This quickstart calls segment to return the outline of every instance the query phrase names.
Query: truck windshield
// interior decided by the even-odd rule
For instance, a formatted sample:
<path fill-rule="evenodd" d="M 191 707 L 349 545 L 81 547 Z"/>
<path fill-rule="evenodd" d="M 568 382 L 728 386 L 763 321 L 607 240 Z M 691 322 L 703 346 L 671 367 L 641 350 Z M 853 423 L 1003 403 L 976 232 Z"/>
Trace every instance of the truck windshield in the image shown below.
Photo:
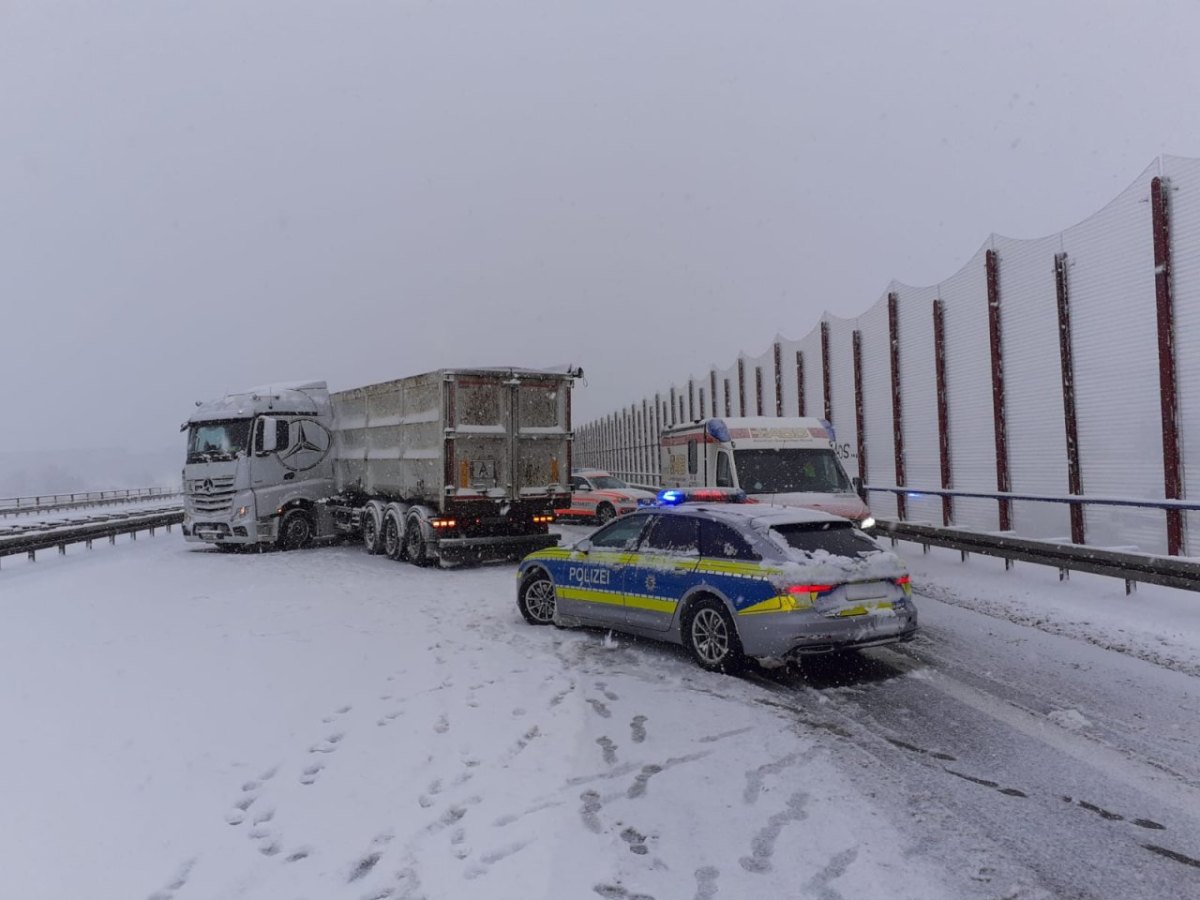
<path fill-rule="evenodd" d="M 740 487 L 748 493 L 848 493 L 853 490 L 850 482 L 832 450 L 823 448 L 786 448 L 782 449 L 739 449 L 734 452 Z"/>
<path fill-rule="evenodd" d="M 247 419 L 194 423 L 189 427 L 188 440 L 187 463 L 193 463 L 234 460 L 247 450 L 252 420 Z"/>

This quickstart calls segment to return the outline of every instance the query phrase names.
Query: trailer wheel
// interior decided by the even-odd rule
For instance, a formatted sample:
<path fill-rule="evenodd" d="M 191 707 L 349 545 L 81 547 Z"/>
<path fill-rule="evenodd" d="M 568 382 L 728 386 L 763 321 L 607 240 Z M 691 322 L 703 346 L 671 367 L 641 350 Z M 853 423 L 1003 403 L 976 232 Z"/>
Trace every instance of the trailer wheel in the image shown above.
<path fill-rule="evenodd" d="M 615 508 L 610 504 L 606 502 L 600 504 L 596 510 L 596 516 L 601 524 L 606 523 L 615 517 Z"/>
<path fill-rule="evenodd" d="M 307 511 L 297 508 L 289 511 L 285 514 L 281 522 L 279 532 L 279 545 L 284 550 L 291 550 L 304 548 L 311 543 L 313 536 L 313 525 L 312 520 Z"/>
<path fill-rule="evenodd" d="M 403 549 L 405 555 L 409 562 L 419 566 L 426 566 L 429 562 L 426 558 L 426 543 L 422 535 L 419 521 L 415 518 L 410 518 L 405 531 Z"/>
<path fill-rule="evenodd" d="M 363 509 L 361 529 L 363 544 L 367 553 L 373 555 L 383 552 L 384 548 L 384 541 L 381 533 L 380 518 L 375 508 L 369 506 Z"/>
<path fill-rule="evenodd" d="M 395 561 L 402 560 L 404 552 L 404 543 L 402 539 L 399 520 L 396 515 L 389 513 L 384 516 L 382 548 L 387 557 Z"/>

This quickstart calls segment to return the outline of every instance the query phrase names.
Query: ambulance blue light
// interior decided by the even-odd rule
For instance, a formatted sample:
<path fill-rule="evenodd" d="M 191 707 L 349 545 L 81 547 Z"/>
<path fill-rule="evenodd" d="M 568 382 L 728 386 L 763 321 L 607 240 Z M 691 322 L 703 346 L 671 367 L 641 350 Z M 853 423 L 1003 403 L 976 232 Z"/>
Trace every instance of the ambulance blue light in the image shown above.
<path fill-rule="evenodd" d="M 731 439 L 727 426 L 723 419 L 717 418 L 713 418 L 708 421 L 706 428 L 709 435 L 717 441 L 723 443 L 729 443 Z"/>

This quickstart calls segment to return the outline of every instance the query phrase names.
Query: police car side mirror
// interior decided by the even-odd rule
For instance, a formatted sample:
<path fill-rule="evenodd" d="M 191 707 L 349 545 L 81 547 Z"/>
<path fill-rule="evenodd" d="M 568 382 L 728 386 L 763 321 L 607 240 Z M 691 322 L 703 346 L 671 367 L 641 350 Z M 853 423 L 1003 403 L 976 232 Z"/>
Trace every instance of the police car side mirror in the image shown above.
<path fill-rule="evenodd" d="M 591 539 L 585 538 L 574 544 L 573 550 L 586 554 L 590 551 L 592 544 Z"/>

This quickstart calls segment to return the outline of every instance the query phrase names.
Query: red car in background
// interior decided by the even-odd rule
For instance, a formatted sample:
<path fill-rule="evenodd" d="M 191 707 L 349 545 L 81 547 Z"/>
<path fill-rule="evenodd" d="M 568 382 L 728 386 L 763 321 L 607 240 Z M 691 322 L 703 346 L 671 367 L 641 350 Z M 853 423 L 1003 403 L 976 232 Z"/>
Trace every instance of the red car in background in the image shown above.
<path fill-rule="evenodd" d="M 571 504 L 569 508 L 555 510 L 555 516 L 594 519 L 603 523 L 617 516 L 654 503 L 657 495 L 653 492 L 634 488 L 605 470 L 588 468 L 573 470 L 571 476 Z"/>

